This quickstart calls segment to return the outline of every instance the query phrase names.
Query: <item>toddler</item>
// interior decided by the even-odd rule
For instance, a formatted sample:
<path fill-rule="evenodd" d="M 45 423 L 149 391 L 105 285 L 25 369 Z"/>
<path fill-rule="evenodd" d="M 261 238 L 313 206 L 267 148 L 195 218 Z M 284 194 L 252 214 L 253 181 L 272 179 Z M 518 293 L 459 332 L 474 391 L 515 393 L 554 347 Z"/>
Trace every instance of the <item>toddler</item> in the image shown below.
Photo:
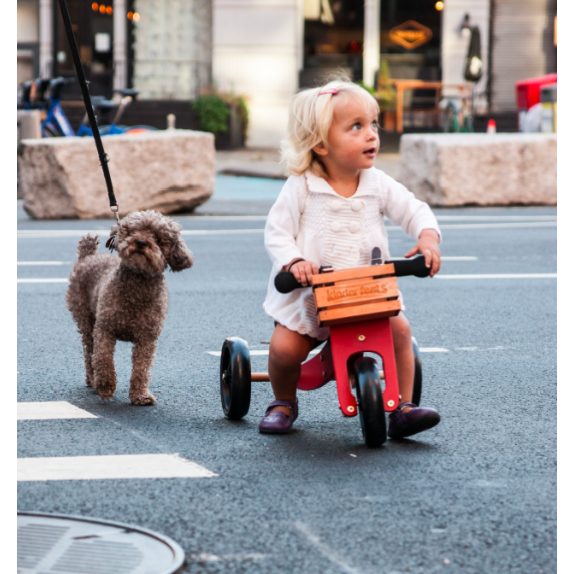
<path fill-rule="evenodd" d="M 281 434 L 289 432 L 298 415 L 296 392 L 301 366 L 310 352 L 328 337 L 330 329 L 318 326 L 312 289 L 308 287 L 281 295 L 274 287 L 274 276 L 281 271 L 290 271 L 305 287 L 323 264 L 339 269 L 369 265 L 372 248 L 380 248 L 383 261 L 390 259 L 384 214 L 418 242 L 404 257 L 422 253 L 433 277 L 440 270 L 440 232 L 436 219 L 427 204 L 418 200 L 404 186 L 373 166 L 379 149 L 378 122 L 379 107 L 375 99 L 364 89 L 353 83 L 336 80 L 320 88 L 307 89 L 295 95 L 291 106 L 287 138 L 282 143 L 283 159 L 290 175 L 269 213 L 265 229 L 264 242 L 273 264 L 264 310 L 276 323 L 269 349 L 269 375 L 275 399 L 269 406 L 259 426 L 259 432 Z M 401 297 L 401 312 L 390 320 L 392 330 L 401 403 L 390 416 L 388 435 L 392 438 L 403 438 L 431 428 L 441 420 L 438 412 L 428 408 L 420 408 L 411 403 L 414 381 L 414 356 L 412 348 L 410 324 L 405 316 Z"/>

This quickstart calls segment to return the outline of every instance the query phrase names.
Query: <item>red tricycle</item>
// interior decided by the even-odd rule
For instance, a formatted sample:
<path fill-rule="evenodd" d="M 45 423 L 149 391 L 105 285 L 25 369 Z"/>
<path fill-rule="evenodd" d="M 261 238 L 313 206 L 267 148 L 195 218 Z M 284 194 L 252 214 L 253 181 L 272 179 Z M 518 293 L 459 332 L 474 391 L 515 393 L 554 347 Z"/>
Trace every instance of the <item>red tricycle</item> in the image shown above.
<path fill-rule="evenodd" d="M 409 275 L 425 277 L 431 274 L 422 255 L 410 260 L 392 260 L 382 263 L 379 250 L 375 247 L 370 266 L 340 270 L 324 267 L 311 278 L 319 326 L 330 326 L 330 335 L 326 343 L 316 356 L 302 364 L 298 388 L 304 392 L 320 388 L 330 381 L 336 380 L 340 409 L 345 417 L 359 416 L 364 440 L 368 447 L 379 447 L 387 440 L 385 413 L 395 410 L 399 404 L 399 393 L 392 336 L 389 317 L 399 314 L 400 306 L 397 277 Z M 223 344 L 220 363 L 220 386 L 223 411 L 228 418 L 236 420 L 245 416 L 249 410 L 252 382 L 269 382 L 268 373 L 252 373 L 249 349 L 246 341 L 238 337 L 228 337 Z M 422 387 L 422 370 L 418 346 L 413 336 L 413 347 L 415 359 L 415 377 L 412 403 L 419 405 Z M 302 286 L 291 273 L 284 272 L 277 275 L 275 285 L 280 292 L 287 293 Z M 364 356 L 365 353 L 374 353 L 382 357 L 383 371 L 379 371 L 373 358 Z M 385 382 L 384 390 L 380 387 L 382 378 Z"/>

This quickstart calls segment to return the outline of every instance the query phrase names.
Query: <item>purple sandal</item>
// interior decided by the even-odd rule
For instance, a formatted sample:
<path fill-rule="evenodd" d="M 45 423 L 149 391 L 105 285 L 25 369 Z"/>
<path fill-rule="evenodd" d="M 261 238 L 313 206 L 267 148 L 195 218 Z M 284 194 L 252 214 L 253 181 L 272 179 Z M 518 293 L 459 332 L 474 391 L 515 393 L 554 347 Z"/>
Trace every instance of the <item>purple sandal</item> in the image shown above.
<path fill-rule="evenodd" d="M 298 401 L 274 400 L 267 408 L 266 413 L 259 425 L 259 432 L 269 434 L 284 434 L 290 432 L 292 426 L 298 415 Z M 270 412 L 275 406 L 281 406 L 291 408 L 291 413 L 287 415 L 281 411 Z"/>
<path fill-rule="evenodd" d="M 390 414 L 389 419 L 388 436 L 393 439 L 398 438 L 405 438 L 429 429 L 437 425 L 440 421 L 440 415 L 435 409 L 417 407 L 414 403 L 404 402 L 399 405 L 397 409 Z M 410 407 L 411 411 L 403 412 L 403 407 Z"/>

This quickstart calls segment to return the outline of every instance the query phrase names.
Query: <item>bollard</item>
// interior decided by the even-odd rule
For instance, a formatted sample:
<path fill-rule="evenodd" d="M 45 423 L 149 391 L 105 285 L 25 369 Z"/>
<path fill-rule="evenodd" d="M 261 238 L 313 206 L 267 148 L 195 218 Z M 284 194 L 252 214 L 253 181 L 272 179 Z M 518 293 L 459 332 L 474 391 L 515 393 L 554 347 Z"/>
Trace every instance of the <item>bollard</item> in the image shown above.
<path fill-rule="evenodd" d="M 18 142 L 22 139 L 33 139 L 42 138 L 40 110 L 17 110 L 18 134 Z"/>
<path fill-rule="evenodd" d="M 170 130 L 174 130 L 175 128 L 176 120 L 176 116 L 173 114 L 168 114 L 167 117 L 167 129 Z"/>

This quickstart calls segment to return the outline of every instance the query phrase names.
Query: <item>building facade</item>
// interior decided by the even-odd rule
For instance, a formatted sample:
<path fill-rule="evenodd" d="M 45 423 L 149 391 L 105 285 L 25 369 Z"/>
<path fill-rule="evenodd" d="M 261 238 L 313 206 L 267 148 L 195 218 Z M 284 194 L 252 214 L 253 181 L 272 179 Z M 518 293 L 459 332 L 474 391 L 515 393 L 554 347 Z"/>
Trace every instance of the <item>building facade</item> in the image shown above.
<path fill-rule="evenodd" d="M 103 0 L 103 4 L 84 0 L 67 0 L 84 64 L 93 92 L 111 94 L 112 87 L 136 87 L 144 100 L 190 100 L 207 89 L 239 95 L 246 99 L 250 114 L 248 145 L 252 147 L 276 146 L 286 130 L 289 101 L 299 89 L 314 85 L 342 71 L 355 80 L 373 86 L 383 65 L 391 78 L 442 81 L 445 85 L 462 84 L 471 28 L 481 33 L 482 76 L 474 88 L 479 113 L 500 114 L 515 112 L 515 81 L 556 71 L 556 45 L 554 33 L 558 0 Z M 18 82 L 39 75 L 73 75 L 72 63 L 56 0 L 18 0 Z M 424 105 L 425 93 L 408 94 L 406 103 Z"/>

